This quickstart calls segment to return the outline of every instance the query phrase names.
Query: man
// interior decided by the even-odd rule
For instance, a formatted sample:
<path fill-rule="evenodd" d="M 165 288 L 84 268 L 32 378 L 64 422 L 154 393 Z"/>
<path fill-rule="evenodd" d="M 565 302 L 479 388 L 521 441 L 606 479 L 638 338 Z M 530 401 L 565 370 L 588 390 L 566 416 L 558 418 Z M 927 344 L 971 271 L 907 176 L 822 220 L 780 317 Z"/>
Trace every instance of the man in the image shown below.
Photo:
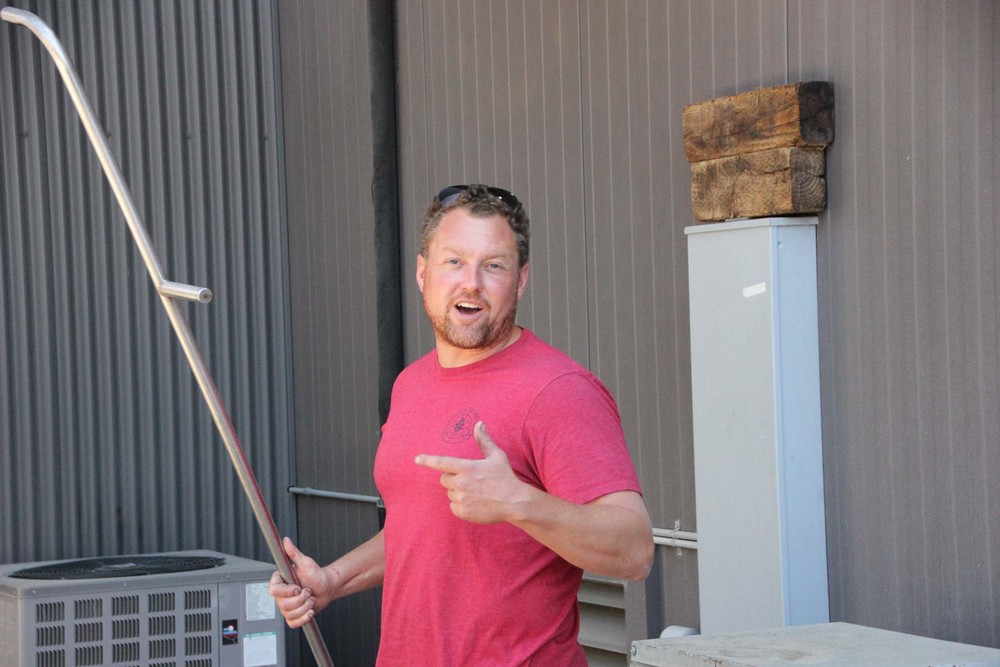
<path fill-rule="evenodd" d="M 579 619 L 576 598 L 583 570 L 638 581 L 647 575 L 654 557 L 651 529 L 612 396 L 592 374 L 515 323 L 516 307 L 528 280 L 528 219 L 514 195 L 499 188 L 474 185 L 447 187 L 435 198 L 424 215 L 416 277 L 435 336 L 435 349 L 403 371 L 394 384 L 390 411 L 375 460 L 375 480 L 387 506 L 385 529 L 361 546 L 322 569 L 286 538 L 284 545 L 304 588 L 286 585 L 276 572 L 269 587 L 290 627 L 299 627 L 336 598 L 383 584 L 382 633 L 378 663 L 449 666 L 541 665 L 586 667 L 585 655 L 577 642 Z"/>

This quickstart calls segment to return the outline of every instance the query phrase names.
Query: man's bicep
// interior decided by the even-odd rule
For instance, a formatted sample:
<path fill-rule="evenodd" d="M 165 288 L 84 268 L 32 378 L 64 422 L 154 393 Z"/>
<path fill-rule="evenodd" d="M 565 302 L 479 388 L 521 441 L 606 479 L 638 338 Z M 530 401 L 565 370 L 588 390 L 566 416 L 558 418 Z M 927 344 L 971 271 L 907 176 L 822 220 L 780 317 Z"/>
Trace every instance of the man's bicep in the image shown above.
<path fill-rule="evenodd" d="M 572 502 L 583 503 L 614 492 L 639 489 L 637 477 L 627 448 L 619 414 L 612 397 L 595 377 L 582 374 L 568 374 L 553 381 L 538 395 L 526 421 L 525 434 L 530 443 L 537 473 L 546 491 Z"/>
<path fill-rule="evenodd" d="M 648 523 L 649 521 L 648 513 L 641 495 L 634 491 L 620 491 L 607 494 L 590 501 L 587 505 L 595 505 L 614 506 L 629 510 L 635 513 L 643 520 Z"/>

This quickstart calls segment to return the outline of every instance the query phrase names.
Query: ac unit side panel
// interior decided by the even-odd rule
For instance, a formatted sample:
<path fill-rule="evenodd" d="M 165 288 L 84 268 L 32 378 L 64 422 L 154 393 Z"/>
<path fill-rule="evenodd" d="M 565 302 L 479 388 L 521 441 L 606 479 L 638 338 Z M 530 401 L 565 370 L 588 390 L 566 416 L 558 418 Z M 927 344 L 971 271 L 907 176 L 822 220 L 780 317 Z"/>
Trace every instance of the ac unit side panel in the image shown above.
<path fill-rule="evenodd" d="M 20 656 L 20 630 L 19 625 L 20 619 L 17 599 L 6 594 L 0 593 L 0 665 L 9 656 Z"/>

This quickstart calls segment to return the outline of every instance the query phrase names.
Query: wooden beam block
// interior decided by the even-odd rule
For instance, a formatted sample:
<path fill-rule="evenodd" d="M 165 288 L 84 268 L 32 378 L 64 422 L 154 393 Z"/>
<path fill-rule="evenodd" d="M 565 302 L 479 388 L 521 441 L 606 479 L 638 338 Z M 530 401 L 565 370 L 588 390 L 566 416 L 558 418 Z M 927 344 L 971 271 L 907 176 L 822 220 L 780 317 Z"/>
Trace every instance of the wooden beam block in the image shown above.
<path fill-rule="evenodd" d="M 691 164 L 692 176 L 692 205 L 694 216 L 698 221 L 719 221 L 735 218 L 814 213 L 823 212 L 826 203 L 824 148 L 785 147 Z"/>
<path fill-rule="evenodd" d="M 683 124 L 685 152 L 690 163 L 781 147 L 800 146 L 825 146 L 833 142 L 834 98 L 832 85 L 826 82 L 816 81 L 760 89 L 728 97 L 716 99 L 686 107 L 683 113 Z"/>

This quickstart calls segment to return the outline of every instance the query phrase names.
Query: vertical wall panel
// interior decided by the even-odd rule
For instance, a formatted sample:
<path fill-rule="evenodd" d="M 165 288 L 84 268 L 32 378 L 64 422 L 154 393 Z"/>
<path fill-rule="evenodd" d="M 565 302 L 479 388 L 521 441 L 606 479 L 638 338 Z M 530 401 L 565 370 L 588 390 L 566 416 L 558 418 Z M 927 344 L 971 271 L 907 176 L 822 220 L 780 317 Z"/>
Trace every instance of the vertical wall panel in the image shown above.
<path fill-rule="evenodd" d="M 3 349 L 0 379 L 0 474 L 3 490 L 0 560 L 7 562 L 208 547 L 267 560 L 269 556 L 241 488 L 143 264 L 59 76 L 43 47 L 25 28 L 0 25 L 0 148 L 2 152 L 0 269 Z M 289 526 L 292 515 L 288 497 L 291 436 L 285 269 L 276 114 L 273 12 L 270 4 L 251 2 L 207 3 L 180 0 L 162 3 L 100 2 L 13 2 L 48 21 L 70 54 L 170 279 L 208 286 L 216 294 L 212 304 L 183 306 L 278 525 Z"/>
<path fill-rule="evenodd" d="M 291 304 L 295 378 L 296 485 L 324 490 L 372 496 L 377 493 L 372 474 L 375 450 L 380 434 L 376 316 L 375 214 L 372 199 L 373 167 L 373 131 L 371 117 L 370 27 L 367 1 L 331 3 L 325 0 L 282 1 L 280 19 L 287 182 Z M 299 547 L 322 563 L 328 563 L 373 536 L 379 529 L 375 505 L 327 498 L 300 498 L 297 503 Z M 372 665 L 378 642 L 380 593 L 376 590 L 338 601 L 318 620 L 336 665 Z"/>
<path fill-rule="evenodd" d="M 695 530 L 691 421 L 685 226 L 692 224 L 690 209 L 690 173 L 683 151 L 681 117 L 685 104 L 785 81 L 785 58 L 781 45 L 784 34 L 782 2 L 624 3 L 596 0 L 582 4 L 584 132 L 583 137 L 587 194 L 587 264 L 590 334 L 590 365 L 615 393 L 642 477 L 646 500 L 657 526 Z M 670 553 L 663 561 L 665 623 L 697 625 L 696 566 L 693 552 Z"/>
<path fill-rule="evenodd" d="M 1000 19 L 994 3 L 968 1 L 952 3 L 875 1 L 850 3 L 790 3 L 789 67 L 794 80 L 829 79 L 836 88 L 836 141 L 827 151 L 828 208 L 819 228 L 820 330 L 832 617 L 837 619 L 958 641 L 998 646 L 1000 516 L 996 511 L 1000 497 L 997 284 L 1000 262 L 996 239 Z"/>

